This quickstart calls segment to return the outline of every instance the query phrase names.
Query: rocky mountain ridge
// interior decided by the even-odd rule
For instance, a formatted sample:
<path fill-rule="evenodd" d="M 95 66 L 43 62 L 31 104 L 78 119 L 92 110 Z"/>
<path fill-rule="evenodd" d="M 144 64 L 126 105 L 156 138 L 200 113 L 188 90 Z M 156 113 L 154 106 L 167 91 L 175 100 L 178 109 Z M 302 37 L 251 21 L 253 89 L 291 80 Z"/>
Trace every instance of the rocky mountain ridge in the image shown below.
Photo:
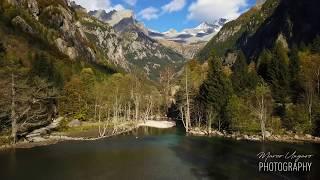
<path fill-rule="evenodd" d="M 10 23 L 25 33 L 35 38 L 42 38 L 45 43 L 53 47 L 73 61 L 82 60 L 104 66 L 118 68 L 128 72 L 135 70 L 142 70 L 148 75 L 150 79 L 157 79 L 162 68 L 166 66 L 171 66 L 178 69 L 183 66 L 185 60 L 181 55 L 153 40 L 140 31 L 136 30 L 137 26 L 130 26 L 125 32 L 120 33 L 114 28 L 108 24 L 88 14 L 84 8 L 74 3 L 67 0 L 50 1 L 42 0 L 24 0 L 20 1 L 14 0 L 6 0 L 7 4 L 17 12 L 12 19 Z"/>
<path fill-rule="evenodd" d="M 234 50 L 241 48 L 239 42 L 241 41 L 245 42 L 246 37 L 253 35 L 266 20 L 271 16 L 278 5 L 280 0 L 269 0 L 267 1 L 263 0 L 261 1 L 257 1 L 257 4 L 238 18 L 225 24 L 222 28 L 206 45 L 202 50 L 200 50 L 196 56 L 200 61 L 206 61 L 213 50 L 218 56 L 235 57 L 232 54 Z"/>
<path fill-rule="evenodd" d="M 107 12 L 104 10 L 100 10 L 90 11 L 89 14 L 106 23 L 113 27 L 115 31 L 121 34 L 124 34 L 128 32 L 134 32 L 140 34 L 143 39 L 143 43 L 152 42 L 159 42 L 160 46 L 164 46 L 170 49 L 172 49 L 177 53 L 183 55 L 187 59 L 192 59 L 197 52 L 216 34 L 227 21 L 226 19 L 221 19 L 211 24 L 206 22 L 201 23 L 200 25 L 194 28 L 184 29 L 183 31 L 179 32 L 173 29 L 163 33 L 154 31 L 146 28 L 143 24 L 136 20 L 134 14 L 131 10 L 123 9 L 125 10 L 114 10 Z"/>
<path fill-rule="evenodd" d="M 232 58 L 230 59 L 227 57 L 233 57 L 234 52 L 241 50 L 244 52 L 248 59 L 256 61 L 263 49 L 271 49 L 275 46 L 276 42 L 281 41 L 284 46 L 288 49 L 290 49 L 294 46 L 300 46 L 304 44 L 309 44 L 316 36 L 320 34 L 320 26 L 317 20 L 320 18 L 320 14 L 316 7 L 320 5 L 319 1 L 315 0 L 304 1 L 294 0 L 264 0 L 260 1 L 257 1 L 257 5 L 242 15 L 237 19 L 226 24 L 216 36 L 197 54 L 197 58 L 202 61 L 208 59 L 210 52 L 214 51 L 218 56 L 223 57 L 232 64 Z"/>
<path fill-rule="evenodd" d="M 158 42 L 148 36 L 148 31 L 142 24 L 135 20 L 133 12 L 129 10 L 120 10 L 118 11 L 114 10 L 107 13 L 107 12 L 103 10 L 97 11 L 90 11 L 89 14 L 90 15 L 111 26 L 112 26 L 115 31 L 122 40 L 120 44 L 125 50 L 124 53 L 126 58 L 133 64 L 138 64 L 139 67 L 144 69 L 145 72 L 149 75 L 153 76 L 154 73 L 157 77 L 161 69 L 165 66 L 171 66 L 177 69 L 183 66 L 185 60 L 183 56 L 179 53 L 174 51 Z"/>
<path fill-rule="evenodd" d="M 221 19 L 212 24 L 205 22 L 201 23 L 201 24 L 194 28 L 185 29 L 180 32 L 178 32 L 174 29 L 162 33 L 154 31 L 149 30 L 148 32 L 149 36 L 155 39 L 165 46 L 173 49 L 177 52 L 181 54 L 187 59 L 193 59 L 196 54 L 203 48 L 210 39 L 216 35 L 227 21 L 226 19 Z"/>
<path fill-rule="evenodd" d="M 201 42 L 205 42 L 209 41 L 212 37 L 216 35 L 227 21 L 227 19 L 225 19 L 221 18 L 213 23 L 203 22 L 196 27 L 195 28 L 191 28 L 185 29 L 180 32 L 178 32 L 174 29 L 172 29 L 166 32 L 160 33 L 162 32 L 149 31 L 149 36 L 155 39 L 166 40 L 172 41 L 185 44 L 192 44 Z"/>

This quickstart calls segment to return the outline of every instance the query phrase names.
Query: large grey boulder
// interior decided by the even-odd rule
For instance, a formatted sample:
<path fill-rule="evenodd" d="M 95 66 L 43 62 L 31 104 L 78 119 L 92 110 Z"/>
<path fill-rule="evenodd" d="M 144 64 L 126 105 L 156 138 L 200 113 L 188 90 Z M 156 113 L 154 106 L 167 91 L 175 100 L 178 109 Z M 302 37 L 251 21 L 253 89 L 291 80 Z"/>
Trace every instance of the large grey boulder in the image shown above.
<path fill-rule="evenodd" d="M 266 131 L 265 132 L 265 137 L 267 138 L 271 137 L 272 134 L 270 133 L 272 132 Z"/>
<path fill-rule="evenodd" d="M 69 127 L 77 127 L 81 125 L 81 121 L 77 120 L 79 119 L 75 119 L 73 120 L 66 125 Z"/>
<path fill-rule="evenodd" d="M 67 42 L 60 38 L 57 38 L 55 41 L 55 43 L 60 52 L 61 52 L 65 54 L 71 59 L 73 60 L 77 58 L 78 56 L 78 51 L 73 47 L 69 47 Z"/>

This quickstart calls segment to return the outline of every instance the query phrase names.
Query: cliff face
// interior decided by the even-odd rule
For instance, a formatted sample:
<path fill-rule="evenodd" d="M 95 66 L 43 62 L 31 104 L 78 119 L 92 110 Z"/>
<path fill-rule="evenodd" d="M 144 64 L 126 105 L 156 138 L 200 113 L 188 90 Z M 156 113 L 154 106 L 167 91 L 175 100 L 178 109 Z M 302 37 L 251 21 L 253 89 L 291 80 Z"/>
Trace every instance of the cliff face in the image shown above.
<path fill-rule="evenodd" d="M 237 19 L 226 24 L 222 29 L 197 55 L 198 59 L 203 61 L 207 59 L 211 51 L 213 51 L 220 56 L 227 56 L 228 53 L 233 51 L 242 50 L 249 59 L 254 60 L 257 58 L 263 49 L 271 49 L 277 41 L 282 41 L 284 45 L 290 48 L 294 45 L 299 45 L 302 43 L 308 44 L 318 35 L 320 34 L 320 24 L 317 22 L 320 17 L 320 12 L 318 9 L 320 2 L 316 0 L 301 1 L 299 0 L 266 0 L 263 5 L 254 7 Z"/>
<path fill-rule="evenodd" d="M 118 35 L 113 29 L 113 28 L 106 24 L 90 16 L 85 13 L 78 12 L 79 26 L 83 31 L 85 35 L 91 43 L 95 45 L 95 52 L 99 55 L 97 56 L 105 62 L 110 63 L 127 71 L 128 71 L 132 68 L 130 64 L 127 60 L 125 56 L 124 48 L 121 44 L 122 40 Z"/>
<path fill-rule="evenodd" d="M 320 25 L 318 21 L 320 17 L 320 12 L 317 7 L 319 7 L 320 3 L 319 1 L 315 0 L 302 1 L 298 0 L 282 0 L 275 10 L 273 14 L 268 18 L 262 24 L 253 35 L 244 37 L 238 41 L 238 44 L 248 57 L 255 59 L 260 53 L 264 49 L 269 49 L 273 47 L 276 41 L 282 41 L 284 45 L 290 48 L 294 45 L 299 45 L 302 43 L 309 44 L 316 36 L 320 34 Z"/>
<path fill-rule="evenodd" d="M 165 46 L 174 50 L 180 54 L 181 54 L 187 59 L 193 59 L 194 57 L 200 49 L 201 50 L 206 44 L 206 42 L 202 42 L 190 44 L 179 43 L 174 41 L 164 40 L 156 40 L 160 43 Z"/>
<path fill-rule="evenodd" d="M 129 72 L 135 69 L 139 69 L 143 70 L 148 74 L 150 78 L 155 79 L 159 76 L 159 71 L 166 66 L 171 66 L 179 68 L 183 65 L 184 59 L 181 55 L 163 46 L 150 38 L 140 31 L 138 26 L 133 23 L 130 26 L 120 27 L 120 25 L 126 22 L 120 19 L 117 24 L 117 28 L 125 28 L 124 32 L 119 32 L 108 24 L 86 13 L 85 9 L 77 5 L 66 0 L 24 0 L 20 1 L 12 0 L 6 0 L 7 6 L 13 9 L 16 13 L 11 16 L 11 24 L 25 33 L 35 38 L 40 38 L 49 46 L 57 50 L 72 60 L 83 60 L 105 66 L 111 66 L 122 69 Z"/>
<path fill-rule="evenodd" d="M 224 25 L 224 26 L 216 36 L 212 38 L 200 52 L 196 56 L 199 60 L 204 61 L 209 57 L 212 50 L 219 56 L 224 56 L 227 52 L 241 48 L 241 43 L 246 41 L 246 39 L 256 33 L 260 26 L 271 16 L 278 5 L 280 0 L 267 0 L 263 5 L 259 6 L 255 6 L 251 9 L 245 13 L 241 15 L 238 19 L 231 21 Z"/>
<path fill-rule="evenodd" d="M 119 43 L 116 43 L 118 48 L 122 49 L 122 54 L 129 64 L 130 64 L 144 70 L 148 74 L 150 78 L 154 79 L 158 77 L 160 72 L 164 67 L 169 66 L 173 67 L 177 69 L 181 68 L 185 62 L 185 58 L 178 52 L 174 51 L 148 36 L 148 30 L 144 28 L 144 26 L 135 20 L 132 12 L 128 10 L 123 10 L 119 11 L 112 11 L 108 13 L 104 11 L 92 11 L 88 13 L 106 24 L 111 25 L 118 37 L 121 37 Z"/>
<path fill-rule="evenodd" d="M 11 0 L 7 0 L 7 2 L 16 13 L 11 17 L 12 25 L 29 35 L 35 38 L 40 38 L 51 46 L 53 46 L 71 59 L 74 60 L 78 58 L 84 58 L 93 62 L 99 62 L 99 60 L 94 52 L 94 47 L 90 46 L 90 43 L 85 35 L 83 30 L 80 25 L 75 16 L 75 12 L 69 6 L 68 2 L 63 0 L 57 1 L 55 3 L 51 3 L 44 0 L 25 0 L 19 1 Z"/>
<path fill-rule="evenodd" d="M 256 5 L 259 6 L 263 5 L 266 1 L 267 0 L 256 0 Z"/>

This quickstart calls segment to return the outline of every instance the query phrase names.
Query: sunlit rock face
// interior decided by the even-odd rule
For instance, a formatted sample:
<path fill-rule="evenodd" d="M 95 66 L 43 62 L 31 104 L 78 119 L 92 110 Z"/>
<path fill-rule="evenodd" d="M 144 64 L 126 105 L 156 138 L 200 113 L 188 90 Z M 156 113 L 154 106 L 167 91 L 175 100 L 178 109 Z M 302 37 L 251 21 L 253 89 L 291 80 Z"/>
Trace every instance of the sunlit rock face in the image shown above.
<path fill-rule="evenodd" d="M 265 3 L 267 1 L 265 0 L 256 0 L 256 4 L 259 5 L 261 5 Z"/>
<path fill-rule="evenodd" d="M 130 66 L 137 66 L 143 69 L 148 76 L 152 79 L 158 77 L 160 72 L 162 68 L 169 65 L 177 69 L 181 68 L 185 61 L 185 57 L 181 56 L 181 51 L 175 51 L 154 39 L 150 36 L 149 31 L 144 25 L 135 19 L 134 14 L 131 10 L 114 10 L 107 12 L 104 10 L 100 10 L 90 11 L 88 14 L 106 24 L 112 27 L 116 35 L 119 39 L 118 43 L 110 43 L 106 48 L 113 49 L 109 47 L 117 44 L 117 49 L 122 49 L 122 54 L 127 61 L 130 69 Z M 120 53 L 118 57 L 121 57 Z"/>

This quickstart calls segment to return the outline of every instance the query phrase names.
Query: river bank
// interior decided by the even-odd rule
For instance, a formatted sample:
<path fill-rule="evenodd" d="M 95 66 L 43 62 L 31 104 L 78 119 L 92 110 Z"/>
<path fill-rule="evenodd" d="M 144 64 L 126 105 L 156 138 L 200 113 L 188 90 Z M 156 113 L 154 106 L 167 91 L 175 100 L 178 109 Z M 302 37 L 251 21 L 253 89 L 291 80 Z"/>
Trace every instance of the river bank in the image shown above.
<path fill-rule="evenodd" d="M 253 141 L 262 142 L 263 140 L 261 135 L 250 135 L 238 132 L 234 133 L 221 132 L 217 130 L 211 130 L 210 134 L 207 130 L 205 130 L 198 128 L 193 128 L 189 130 L 188 134 L 195 136 L 211 136 L 227 138 L 236 140 L 240 141 L 242 140 Z M 280 135 L 278 134 L 274 135 L 267 131 L 265 141 L 279 142 L 294 143 L 320 143 L 320 137 L 316 137 L 308 134 L 297 134 L 290 132 L 284 132 L 286 133 Z"/>
<path fill-rule="evenodd" d="M 53 131 L 52 133 L 45 135 L 40 135 L 32 138 L 32 141 L 26 139 L 19 141 L 15 144 L 5 144 L 0 146 L 0 150 L 4 150 L 14 148 L 31 148 L 39 146 L 44 146 L 58 143 L 64 141 L 93 141 L 101 139 L 115 136 L 123 134 L 134 130 L 140 127 L 150 127 L 162 129 L 171 128 L 176 125 L 174 121 L 159 121 L 147 120 L 149 121 L 128 122 L 117 125 L 110 128 L 106 128 L 104 135 L 101 136 L 99 130 L 99 125 L 103 132 L 103 124 L 95 123 L 84 123 L 80 126 L 63 131 Z M 36 132 L 44 128 L 40 128 L 39 130 L 35 130 Z"/>

